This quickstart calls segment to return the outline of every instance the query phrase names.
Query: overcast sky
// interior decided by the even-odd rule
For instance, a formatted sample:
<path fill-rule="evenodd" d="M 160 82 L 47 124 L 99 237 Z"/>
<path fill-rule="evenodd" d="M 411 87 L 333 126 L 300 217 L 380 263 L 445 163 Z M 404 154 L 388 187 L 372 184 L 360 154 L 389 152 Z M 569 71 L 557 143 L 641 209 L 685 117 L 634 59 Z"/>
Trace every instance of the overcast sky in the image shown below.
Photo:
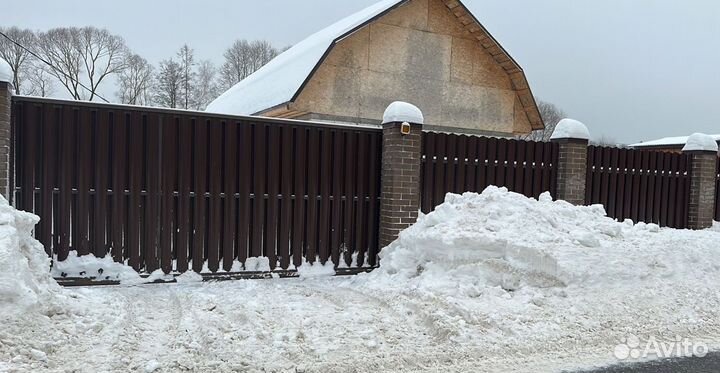
<path fill-rule="evenodd" d="M 601 0 L 589 1 L 567 0 L 464 0 L 465 4 L 524 68 L 535 95 L 560 106 L 572 117 L 586 123 L 594 137 L 604 136 L 618 142 L 627 143 L 667 136 L 685 135 L 693 132 L 720 133 L 720 14 L 720 0 Z M 236 38 L 265 39 L 280 47 L 296 43 L 305 37 L 343 17 L 372 4 L 376 0 L 276 0 L 250 1 L 124 0 L 120 1 L 42 0 L 7 1 L 3 8 L 2 25 L 45 30 L 52 27 L 93 25 L 106 28 L 124 37 L 133 50 L 153 62 L 172 56 L 184 42 L 196 50 L 197 58 L 221 61 L 223 52 Z"/>

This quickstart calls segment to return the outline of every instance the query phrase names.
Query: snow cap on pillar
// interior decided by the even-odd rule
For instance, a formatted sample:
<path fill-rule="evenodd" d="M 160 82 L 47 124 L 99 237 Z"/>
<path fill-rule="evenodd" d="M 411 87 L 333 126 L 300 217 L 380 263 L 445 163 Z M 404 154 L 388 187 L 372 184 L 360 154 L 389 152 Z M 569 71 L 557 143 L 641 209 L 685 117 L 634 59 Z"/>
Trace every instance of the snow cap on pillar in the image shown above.
<path fill-rule="evenodd" d="M 683 152 L 690 151 L 707 151 L 718 152 L 718 145 L 715 139 L 711 136 L 705 134 L 699 133 L 695 133 L 689 136 L 683 149 Z"/>
<path fill-rule="evenodd" d="M 7 62 L 1 59 L 0 60 L 0 82 L 5 82 L 12 83 L 13 81 L 13 77 L 14 75 L 10 66 Z"/>
<path fill-rule="evenodd" d="M 576 120 L 566 118 L 561 120 L 556 126 L 550 140 L 567 139 L 572 139 L 589 140 L 590 137 L 588 129 L 584 124 Z"/>
<path fill-rule="evenodd" d="M 398 122 L 405 122 L 413 124 L 424 124 L 424 116 L 419 108 L 409 103 L 400 101 L 397 101 L 390 104 L 384 112 L 382 124 Z"/>

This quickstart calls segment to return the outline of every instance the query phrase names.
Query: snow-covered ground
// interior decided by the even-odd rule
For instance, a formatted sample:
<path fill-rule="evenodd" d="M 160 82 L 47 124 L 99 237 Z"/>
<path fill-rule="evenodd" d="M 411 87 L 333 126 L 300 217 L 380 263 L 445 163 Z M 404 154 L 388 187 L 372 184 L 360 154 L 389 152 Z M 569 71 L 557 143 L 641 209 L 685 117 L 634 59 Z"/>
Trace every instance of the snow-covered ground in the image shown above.
<path fill-rule="evenodd" d="M 305 278 L 199 283 L 190 275 L 178 284 L 59 289 L 50 282 L 29 292 L 43 295 L 27 305 L 15 298 L 0 298 L 0 371 L 107 372 L 125 371 L 360 372 L 442 371 L 447 372 L 549 372 L 617 363 L 613 349 L 629 334 L 673 339 L 678 336 L 715 347 L 720 339 L 720 231 L 694 232 L 659 228 L 655 225 L 619 223 L 605 217 L 601 207 L 575 207 L 544 196 L 538 201 L 492 187 L 481 194 L 450 195 L 436 211 L 422 218 L 381 254 L 381 268 L 369 274 L 340 278 L 318 276 L 324 271 L 311 271 L 315 276 Z M 13 246 L 0 238 L 0 270 L 4 270 Z M 39 279 L 37 264 L 25 267 Z M 5 235 L 11 227 L 1 227 L 0 234 Z M 21 304 L 24 312 L 10 311 Z"/>

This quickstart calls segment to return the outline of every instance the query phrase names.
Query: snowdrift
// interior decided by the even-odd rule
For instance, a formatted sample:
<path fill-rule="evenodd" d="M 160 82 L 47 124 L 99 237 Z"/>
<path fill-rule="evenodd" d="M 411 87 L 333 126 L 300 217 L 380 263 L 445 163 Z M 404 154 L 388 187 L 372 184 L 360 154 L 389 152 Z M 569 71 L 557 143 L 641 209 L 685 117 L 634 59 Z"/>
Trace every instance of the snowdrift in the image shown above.
<path fill-rule="evenodd" d="M 448 194 L 445 203 L 437 207 L 435 211 L 419 218 L 417 223 L 400 234 L 399 239 L 382 251 L 380 269 L 372 276 L 378 279 L 385 277 L 412 282 L 432 288 L 457 287 L 458 283 L 501 287 L 507 290 L 515 290 L 524 286 L 540 287 L 595 286 L 653 280 L 667 280 L 680 273 L 684 276 L 702 276 L 710 272 L 716 273 L 720 267 L 717 245 L 720 235 L 712 231 L 695 232 L 686 230 L 661 229 L 655 224 L 633 224 L 632 220 L 621 223 L 607 217 L 602 206 L 575 206 L 563 201 L 554 201 L 547 192 L 537 200 L 513 193 L 504 188 L 489 187 L 482 193 Z"/>
<path fill-rule="evenodd" d="M 33 311 L 48 312 L 58 298 L 61 290 L 59 286 L 50 275 L 50 260 L 44 250 L 42 244 L 33 238 L 31 233 L 33 228 L 39 221 L 39 217 L 32 214 L 15 210 L 4 197 L 0 196 L 0 316 L 8 316 Z"/>

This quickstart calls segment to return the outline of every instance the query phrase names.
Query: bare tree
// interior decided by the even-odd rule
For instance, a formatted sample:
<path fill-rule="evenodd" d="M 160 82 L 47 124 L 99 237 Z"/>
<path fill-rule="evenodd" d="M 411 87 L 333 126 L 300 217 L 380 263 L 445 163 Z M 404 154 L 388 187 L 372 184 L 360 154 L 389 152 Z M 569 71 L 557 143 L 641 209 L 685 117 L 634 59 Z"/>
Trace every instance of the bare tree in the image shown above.
<path fill-rule="evenodd" d="M 192 100 L 192 86 L 194 82 L 195 76 L 193 68 L 195 64 L 194 59 L 194 50 L 190 48 L 186 43 L 181 48 L 177 54 L 181 71 L 182 98 L 183 108 L 186 109 L 190 108 L 190 104 Z"/>
<path fill-rule="evenodd" d="M 41 56 L 55 67 L 51 72 L 67 90 L 74 99 L 80 100 L 85 99 L 92 101 L 97 95 L 98 88 L 108 76 L 119 73 L 125 68 L 126 55 L 128 51 L 124 41 L 121 37 L 111 34 L 108 30 L 91 27 L 78 28 L 73 27 L 69 28 L 56 28 L 40 34 L 38 45 Z"/>
<path fill-rule="evenodd" d="M 32 73 L 28 73 L 27 80 L 30 84 L 28 89 L 25 90 L 26 94 L 33 96 L 47 97 L 55 93 L 54 77 L 52 73 L 52 68 L 47 65 L 43 62 L 35 59 L 28 67 L 28 70 L 32 69 Z"/>
<path fill-rule="evenodd" d="M 9 64 L 13 74 L 13 84 L 14 88 L 18 94 L 22 94 L 27 93 L 25 89 L 24 81 L 33 75 L 29 70 L 29 66 L 34 58 L 27 49 L 31 49 L 35 44 L 36 38 L 33 31 L 26 29 L 20 29 L 16 27 L 4 28 L 0 27 L 0 31 L 13 40 L 13 42 L 4 37 L 0 36 L 0 57 Z"/>
<path fill-rule="evenodd" d="M 81 57 L 76 46 L 76 33 L 68 28 L 55 28 L 39 34 L 38 39 L 38 48 L 43 58 L 55 67 L 51 72 L 74 99 L 82 100 L 82 88 L 79 83 L 82 66 Z"/>
<path fill-rule="evenodd" d="M 226 50 L 224 54 L 225 61 L 222 66 L 220 71 L 222 84 L 225 89 L 229 88 L 245 78 L 250 74 L 249 64 L 249 43 L 245 40 L 236 40 L 231 47 Z"/>
<path fill-rule="evenodd" d="M 156 103 L 161 106 L 173 108 L 177 108 L 182 95 L 182 78 L 183 72 L 179 63 L 171 59 L 162 61 L 159 66 L 159 72 L 158 72 L 154 98 Z"/>
<path fill-rule="evenodd" d="M 236 40 L 231 47 L 226 50 L 224 54 L 225 61 L 220 70 L 220 78 L 222 86 L 226 89 L 231 87 L 259 69 L 279 54 L 278 50 L 266 41 L 257 41 L 249 42 L 246 40 Z"/>
<path fill-rule="evenodd" d="M 122 103 L 134 105 L 150 105 L 152 97 L 150 93 L 153 77 L 153 67 L 149 64 L 147 60 L 136 54 L 128 55 L 125 65 L 127 67 L 120 73 L 118 78 L 119 90 L 116 94 Z"/>
<path fill-rule="evenodd" d="M 250 42 L 251 61 L 251 69 L 253 72 L 258 70 L 278 55 L 278 50 L 271 45 L 268 41 L 262 40 L 258 40 L 251 43 Z"/>
<path fill-rule="evenodd" d="M 192 108 L 196 110 L 204 110 L 210 102 L 218 96 L 218 86 L 216 82 L 217 69 L 210 61 L 204 60 L 199 63 L 198 66 L 195 85 L 193 85 L 192 96 Z"/>
<path fill-rule="evenodd" d="M 560 120 L 566 118 L 565 112 L 554 104 L 536 98 L 536 100 L 540 114 L 545 124 L 545 129 L 533 131 L 526 135 L 519 136 L 519 139 L 531 141 L 540 141 L 542 142 L 549 141 L 555 128 Z"/>

